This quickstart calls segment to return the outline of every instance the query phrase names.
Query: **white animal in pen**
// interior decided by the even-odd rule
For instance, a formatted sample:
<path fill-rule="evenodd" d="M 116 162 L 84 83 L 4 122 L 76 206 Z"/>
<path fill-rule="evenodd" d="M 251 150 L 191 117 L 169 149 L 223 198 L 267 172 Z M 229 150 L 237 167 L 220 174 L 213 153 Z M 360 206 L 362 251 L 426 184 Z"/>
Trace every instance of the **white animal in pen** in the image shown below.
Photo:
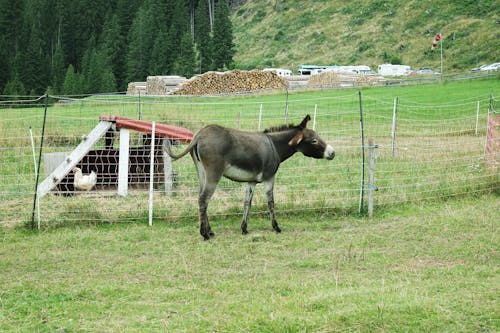
<path fill-rule="evenodd" d="M 74 176 L 74 187 L 77 189 L 82 190 L 89 191 L 96 185 L 97 179 L 97 174 L 93 171 L 91 171 L 91 173 L 87 175 L 83 175 L 83 174 L 80 168 L 76 167 L 73 168 Z"/>

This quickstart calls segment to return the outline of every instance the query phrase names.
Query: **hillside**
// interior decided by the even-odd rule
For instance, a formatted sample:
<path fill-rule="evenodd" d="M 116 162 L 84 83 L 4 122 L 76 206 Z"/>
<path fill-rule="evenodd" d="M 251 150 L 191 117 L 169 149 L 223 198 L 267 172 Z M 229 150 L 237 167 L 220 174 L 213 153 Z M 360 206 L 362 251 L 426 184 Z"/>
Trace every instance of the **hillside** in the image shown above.
<path fill-rule="evenodd" d="M 359 1 L 277 0 L 263 1 L 241 1 L 234 5 L 232 17 L 234 36 L 237 51 L 234 57 L 235 67 L 243 69 L 270 67 L 284 67 L 296 71 L 300 64 L 345 65 L 368 65 L 375 69 L 378 64 L 400 62 L 415 68 L 426 66 L 439 70 L 439 49 L 433 53 L 428 52 L 436 32 L 443 32 L 444 73 L 467 70 L 480 64 L 500 61 L 500 8 L 496 0 L 431 1 L 427 0 Z"/>

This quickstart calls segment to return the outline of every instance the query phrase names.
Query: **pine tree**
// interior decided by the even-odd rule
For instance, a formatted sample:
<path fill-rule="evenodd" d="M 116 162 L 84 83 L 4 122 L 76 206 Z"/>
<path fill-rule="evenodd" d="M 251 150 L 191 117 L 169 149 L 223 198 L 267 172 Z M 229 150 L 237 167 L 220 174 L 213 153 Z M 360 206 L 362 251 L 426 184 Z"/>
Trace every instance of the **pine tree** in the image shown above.
<path fill-rule="evenodd" d="M 181 40 L 180 51 L 176 60 L 174 68 L 174 72 L 179 75 L 189 78 L 194 74 L 195 60 L 195 54 L 191 35 L 189 33 L 185 33 Z"/>
<path fill-rule="evenodd" d="M 3 90 L 3 94 L 6 95 L 18 96 L 21 95 L 26 95 L 26 91 L 24 86 L 17 75 L 13 78 L 13 79 L 6 84 Z"/>
<path fill-rule="evenodd" d="M 174 60 L 173 49 L 172 40 L 169 33 L 161 30 L 158 34 L 155 40 L 154 46 L 152 51 L 150 64 L 149 68 L 149 72 L 154 75 L 167 75 L 173 73 Z"/>
<path fill-rule="evenodd" d="M 209 16 L 205 0 L 199 0 L 197 8 L 195 14 L 195 26 L 194 24 L 195 42 L 197 47 L 198 55 L 198 70 L 200 74 L 213 69 L 212 66 L 213 62 L 212 49 L 212 39 L 210 33 L 210 27 Z"/>
<path fill-rule="evenodd" d="M 215 69 L 220 70 L 226 69 L 231 67 L 234 52 L 234 48 L 232 32 L 232 25 L 229 16 L 229 9 L 226 0 L 219 0 L 216 5 L 213 29 L 213 62 Z"/>
<path fill-rule="evenodd" d="M 148 73 L 148 68 L 150 65 L 150 56 L 154 43 L 153 37 L 154 33 L 152 25 L 152 14 L 146 1 L 141 7 L 136 17 L 133 22 L 129 36 L 129 44 L 126 62 L 126 74 L 127 82 L 134 81 L 144 81 Z"/>
<path fill-rule="evenodd" d="M 9 80 L 15 76 L 15 71 L 13 61 L 15 56 L 18 52 L 18 47 L 22 29 L 22 18 L 23 2 L 19 1 L 5 0 L 0 0 L 0 91 L 2 91 Z"/>
<path fill-rule="evenodd" d="M 71 95 L 82 94 L 84 90 L 84 85 L 83 78 L 81 74 L 75 72 L 74 66 L 70 64 L 66 72 L 65 79 L 62 86 L 62 93 L 65 95 Z"/>
<path fill-rule="evenodd" d="M 52 58 L 51 71 L 51 75 L 52 79 L 51 80 L 53 89 L 55 93 L 61 93 L 62 85 L 64 81 L 65 74 L 64 55 L 61 48 L 57 48 Z"/>
<path fill-rule="evenodd" d="M 125 89 L 124 78 L 124 70 L 125 62 L 123 59 L 122 51 L 124 48 L 124 40 L 121 34 L 118 17 L 116 14 L 110 16 L 104 25 L 99 48 L 103 56 L 105 56 L 110 65 L 117 84 L 120 89 Z"/>

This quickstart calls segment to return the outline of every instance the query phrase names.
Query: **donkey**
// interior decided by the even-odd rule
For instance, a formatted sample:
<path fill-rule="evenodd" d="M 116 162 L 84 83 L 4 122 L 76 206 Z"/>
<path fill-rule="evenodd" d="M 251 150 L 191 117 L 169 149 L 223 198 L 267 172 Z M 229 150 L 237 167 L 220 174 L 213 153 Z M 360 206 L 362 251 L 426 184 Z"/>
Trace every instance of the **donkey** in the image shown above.
<path fill-rule="evenodd" d="M 323 158 L 331 160 L 335 157 L 335 149 L 323 141 L 316 132 L 305 127 L 311 118 L 308 114 L 299 125 L 285 125 L 268 129 L 263 132 L 247 132 L 215 125 L 209 125 L 201 129 L 194 137 L 192 141 L 184 151 L 178 154 L 172 152 L 170 145 L 165 146 L 166 153 L 175 160 L 184 156 L 190 152 L 198 173 L 200 186 L 199 199 L 199 212 L 200 234 L 208 241 L 214 234 L 208 221 L 207 210 L 208 204 L 222 176 L 234 181 L 248 183 L 244 205 L 244 212 L 241 227 L 242 234 L 247 234 L 247 223 L 255 187 L 257 183 L 264 183 L 273 230 L 281 232 L 275 215 L 273 191 L 275 176 L 281 162 L 285 161 L 298 151 L 306 156 L 318 159 Z"/>

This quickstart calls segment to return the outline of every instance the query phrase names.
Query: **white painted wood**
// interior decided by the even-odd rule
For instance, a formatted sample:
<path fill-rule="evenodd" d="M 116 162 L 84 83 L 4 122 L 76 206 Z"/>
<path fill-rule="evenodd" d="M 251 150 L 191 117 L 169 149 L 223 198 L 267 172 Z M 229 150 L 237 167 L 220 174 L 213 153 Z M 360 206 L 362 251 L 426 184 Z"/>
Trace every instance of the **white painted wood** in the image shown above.
<path fill-rule="evenodd" d="M 164 168 L 165 195 L 171 195 L 173 190 L 173 170 L 172 159 L 166 152 L 166 146 L 170 144 L 169 139 L 163 139 L 163 146 L 162 153 Z"/>
<path fill-rule="evenodd" d="M 107 131 L 111 127 L 112 123 L 107 121 L 100 121 L 97 125 L 85 138 L 66 158 L 42 183 L 38 187 L 38 195 L 42 197 L 52 190 L 66 176 L 89 151 L 92 147 Z"/>
<path fill-rule="evenodd" d="M 128 180 L 129 158 L 130 134 L 130 129 L 121 128 L 120 131 L 119 159 L 118 182 L 118 195 L 123 196 L 127 196 L 128 192 Z"/>
<path fill-rule="evenodd" d="M 154 162 L 155 140 L 155 123 L 153 120 L 152 124 L 151 141 L 150 162 L 150 171 L 149 202 L 148 209 L 149 213 L 148 218 L 149 222 L 149 226 L 152 226 L 153 208 L 153 201 L 154 179 Z"/>

